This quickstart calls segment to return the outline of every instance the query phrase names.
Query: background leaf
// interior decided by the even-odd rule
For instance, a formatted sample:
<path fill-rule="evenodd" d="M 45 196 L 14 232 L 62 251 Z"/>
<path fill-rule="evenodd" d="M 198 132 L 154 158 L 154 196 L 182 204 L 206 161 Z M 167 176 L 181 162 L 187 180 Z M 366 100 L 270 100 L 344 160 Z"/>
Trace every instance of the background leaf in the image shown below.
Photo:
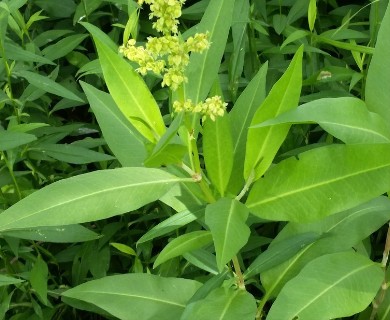
<path fill-rule="evenodd" d="M 188 252 L 201 248 L 211 243 L 212 243 L 212 236 L 210 232 L 202 230 L 203 231 L 196 231 L 184 234 L 174 239 L 170 242 L 164 248 L 159 254 L 157 258 L 154 263 L 153 268 L 155 268 L 159 265 L 168 260 L 181 255 Z"/>
<path fill-rule="evenodd" d="M 323 256 L 314 260 L 304 267 L 298 276 L 291 280 L 282 290 L 280 294 L 272 306 L 266 320 L 289 320 L 297 317 L 303 320 L 313 319 L 313 315 L 316 314 L 316 319 L 321 320 L 350 316 L 363 310 L 367 307 L 374 298 L 384 278 L 384 274 L 379 264 L 373 262 L 367 258 L 356 253 L 349 253 L 343 252 Z"/>
<path fill-rule="evenodd" d="M 165 278 L 149 274 L 126 274 L 122 275 L 111 276 L 85 283 L 63 293 L 64 301 L 67 302 L 67 298 L 73 298 L 93 304 L 122 320 L 144 320 L 157 318 L 163 320 L 179 319 L 186 305 L 186 303 L 201 285 L 198 281 L 178 278 Z"/>
<path fill-rule="evenodd" d="M 17 76 L 18 75 L 26 79 L 29 83 L 37 88 L 56 95 L 73 100 L 81 102 L 85 102 L 81 98 L 74 94 L 74 93 L 58 83 L 52 80 L 48 77 L 39 74 L 24 70 L 22 70 L 17 72 Z"/>
<path fill-rule="evenodd" d="M 233 258 L 237 253 L 247 242 L 250 234 L 250 230 L 246 223 L 249 213 L 245 205 L 236 200 L 225 198 L 220 198 L 217 202 L 210 204 L 206 207 L 205 218 L 206 223 L 210 229 L 213 237 L 216 252 L 218 269 L 221 272 L 227 262 Z"/>
<path fill-rule="evenodd" d="M 0 132 L 0 151 L 3 151 L 12 149 L 29 143 L 37 139 L 35 135 L 21 132 L 8 131 L 4 130 Z"/>
<path fill-rule="evenodd" d="M 295 158 L 290 158 L 281 162 L 273 167 L 263 178 L 255 183 L 249 194 L 246 204 L 251 213 L 265 219 L 303 222 L 317 219 L 356 206 L 384 193 L 390 188 L 390 144 L 361 144 L 357 145 L 333 145 L 315 149 L 299 154 L 299 160 Z M 368 187 L 367 181 L 376 181 Z"/>

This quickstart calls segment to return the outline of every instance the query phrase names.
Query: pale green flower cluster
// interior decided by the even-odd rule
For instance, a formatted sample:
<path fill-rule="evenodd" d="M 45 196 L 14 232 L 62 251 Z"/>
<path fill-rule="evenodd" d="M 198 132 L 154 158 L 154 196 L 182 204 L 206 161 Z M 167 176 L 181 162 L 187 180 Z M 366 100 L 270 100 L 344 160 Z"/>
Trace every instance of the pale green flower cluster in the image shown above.
<path fill-rule="evenodd" d="M 203 102 L 196 104 L 196 105 L 192 103 L 191 99 L 187 99 L 184 103 L 176 100 L 173 104 L 174 111 L 178 113 L 183 111 L 188 112 L 192 112 L 201 114 L 203 121 L 207 118 L 210 118 L 213 122 L 219 116 L 223 116 L 226 110 L 227 103 L 223 102 L 220 96 L 215 96 L 208 98 Z"/>
<path fill-rule="evenodd" d="M 139 0 L 137 4 L 141 5 L 144 3 L 149 4 L 151 12 L 149 16 L 149 19 L 157 18 L 157 21 L 153 23 L 153 28 L 167 36 L 172 33 L 177 34 L 178 32 L 178 27 L 177 27 L 179 23 L 178 19 L 181 15 L 181 8 L 185 1 L 186 0 Z"/>
<path fill-rule="evenodd" d="M 153 28 L 164 35 L 160 37 L 148 37 L 145 46 L 136 46 L 136 40 L 131 39 L 119 48 L 120 52 L 127 58 L 132 61 L 136 62 L 139 66 L 136 71 L 143 75 L 150 71 L 163 77 L 162 86 L 167 86 L 174 90 L 178 89 L 181 84 L 188 81 L 184 73 L 189 61 L 189 52 L 195 52 L 200 53 L 209 48 L 208 33 L 198 33 L 188 38 L 185 42 L 178 34 L 178 19 L 181 15 L 181 8 L 186 0 L 138 0 L 139 6 L 146 2 L 150 7 L 150 19 L 156 18 L 157 20 L 153 24 Z M 190 99 L 184 102 L 175 101 L 173 105 L 175 112 L 185 111 L 198 113 L 202 115 L 204 121 L 208 116 L 214 122 L 217 116 L 223 116 L 227 104 L 222 102 L 221 97 L 215 96 L 195 105 Z"/>
<path fill-rule="evenodd" d="M 164 35 L 160 37 L 148 37 L 145 47 L 141 46 L 136 46 L 136 41 L 131 39 L 124 45 L 119 48 L 120 52 L 130 60 L 135 62 L 140 66 L 136 70 L 143 75 L 150 71 L 163 76 L 162 86 L 167 86 L 175 91 L 183 82 L 187 82 L 187 78 L 184 74 L 185 69 L 189 62 L 189 52 L 196 52 L 200 53 L 209 47 L 208 37 L 207 33 L 198 33 L 184 41 L 177 35 L 178 18 L 181 14 L 181 7 L 185 0 L 141 0 L 138 4 L 146 3 L 150 5 L 151 13 L 149 18 L 158 17 L 157 22 L 152 26 Z"/>

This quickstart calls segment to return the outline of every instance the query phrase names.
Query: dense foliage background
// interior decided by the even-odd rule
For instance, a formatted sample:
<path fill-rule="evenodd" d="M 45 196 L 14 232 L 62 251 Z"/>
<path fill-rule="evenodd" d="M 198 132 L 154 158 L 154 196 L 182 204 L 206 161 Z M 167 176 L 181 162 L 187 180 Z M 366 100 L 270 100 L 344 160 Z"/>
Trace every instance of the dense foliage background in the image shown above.
<path fill-rule="evenodd" d="M 99 29 L 113 41 L 106 46 L 120 46 L 131 37 L 142 43 L 150 36 L 155 36 L 147 5 L 140 8 L 134 0 L 1 0 L 0 8 L 0 213 L 37 191 L 57 181 L 90 172 L 124 166 L 123 161 L 112 151 L 125 145 L 117 136 L 103 136 L 102 132 L 116 122 L 100 124 L 100 118 L 108 120 L 110 115 L 91 110 L 90 99 L 86 94 L 89 85 L 108 93 L 92 33 L 96 39 Z M 191 232 L 198 232 L 204 225 L 204 208 L 200 205 L 190 211 L 194 218 L 146 233 L 164 220 L 175 215 L 181 205 L 166 201 L 155 201 L 130 212 L 101 220 L 57 227 L 53 224 L 44 230 L 36 227 L 0 231 L 0 319 L 115 319 L 111 312 L 71 298 L 61 299 L 62 293 L 88 281 L 115 274 L 142 273 L 196 280 L 209 286 L 202 297 L 223 283 L 233 283 L 238 270 L 227 268 L 223 271 L 210 259 L 213 249 L 193 251 L 179 255 L 153 268 L 157 256 L 171 240 Z M 222 96 L 230 112 L 250 82 L 267 63 L 266 88 L 267 94 L 285 72 L 303 43 L 304 47 L 302 62 L 302 85 L 295 83 L 301 91 L 299 105 L 325 98 L 355 97 L 366 101 L 367 73 L 388 1 L 284 0 L 235 0 L 232 21 L 226 44 L 210 43 L 223 49 L 218 75 L 209 91 Z M 312 115 L 294 115 L 289 133 L 272 161 L 274 165 L 290 157 L 298 159 L 305 151 L 354 140 L 355 136 L 348 136 L 346 141 L 329 131 L 326 126 L 333 121 L 315 109 Z M 285 240 L 293 227 L 280 236 L 286 220 L 268 221 L 252 215 L 247 219 L 251 237 L 239 253 L 238 260 L 244 272 L 278 235 Z M 346 225 L 344 242 L 350 247 L 377 262 L 382 261 L 386 241 L 388 213 L 372 222 L 371 226 L 354 238 L 346 230 L 365 228 L 361 225 Z M 257 318 L 265 318 L 277 293 L 273 293 L 263 301 L 264 285 L 259 276 L 260 269 L 247 271 L 245 289 L 255 297 L 258 304 Z M 159 107 L 167 126 L 171 123 L 172 95 L 167 87 L 161 87 L 161 77 L 148 73 L 144 79 Z M 210 0 L 188 1 L 184 4 L 179 28 L 184 37 L 194 34 L 194 28 L 202 18 Z M 390 297 L 384 280 L 385 285 L 374 301 L 379 305 L 345 315 L 345 319 L 390 319 Z M 268 258 L 271 262 L 264 270 L 272 268 L 291 258 L 302 247 L 318 238 L 306 232 L 304 237 L 283 245 Z M 383 56 L 383 69 L 389 71 L 389 59 Z M 340 100 L 335 108 L 342 108 L 349 100 Z M 232 186 L 232 194 L 238 194 L 241 187 Z M 124 147 L 130 158 L 138 157 Z M 383 212 L 390 211 L 386 202 Z M 262 281 L 273 281 L 272 275 Z M 174 319 L 162 314 L 161 319 Z M 200 148 L 202 166 L 204 157 Z M 314 315 L 311 319 L 324 319 Z"/>

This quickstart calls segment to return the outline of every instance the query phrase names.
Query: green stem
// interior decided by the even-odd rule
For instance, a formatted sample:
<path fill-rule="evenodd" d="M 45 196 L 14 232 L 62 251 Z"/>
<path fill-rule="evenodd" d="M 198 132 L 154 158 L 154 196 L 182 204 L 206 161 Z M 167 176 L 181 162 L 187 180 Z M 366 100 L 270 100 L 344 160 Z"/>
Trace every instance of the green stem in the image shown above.
<path fill-rule="evenodd" d="M 1 152 L 2 158 L 3 158 L 6 165 L 13 181 L 17 195 L 19 200 L 23 199 L 22 198 L 21 192 L 16 179 L 14 172 L 13 167 L 9 162 L 4 152 Z"/>
<path fill-rule="evenodd" d="M 0 45 L 1 53 L 3 57 L 4 65 L 7 77 L 7 83 L 9 95 L 10 100 L 12 101 L 12 105 L 14 109 L 14 112 L 16 116 L 17 122 L 20 123 L 20 118 L 19 114 L 18 109 L 14 100 L 11 77 L 12 73 L 7 60 L 5 50 L 2 44 L 0 42 Z"/>
<path fill-rule="evenodd" d="M 257 309 L 256 319 L 260 319 L 262 318 L 263 310 L 264 307 L 269 298 L 269 296 L 266 292 L 260 301 Z"/>
<path fill-rule="evenodd" d="M 237 256 L 234 256 L 232 260 L 235 272 L 237 276 L 237 285 L 239 288 L 240 289 L 245 290 L 245 286 L 243 274 L 242 274 L 239 262 Z"/>

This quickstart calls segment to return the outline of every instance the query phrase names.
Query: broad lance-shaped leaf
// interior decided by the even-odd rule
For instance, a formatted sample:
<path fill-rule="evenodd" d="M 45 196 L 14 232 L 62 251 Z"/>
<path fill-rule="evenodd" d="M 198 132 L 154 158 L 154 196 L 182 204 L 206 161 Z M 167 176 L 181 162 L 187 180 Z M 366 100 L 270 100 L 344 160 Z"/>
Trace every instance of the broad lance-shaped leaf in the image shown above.
<path fill-rule="evenodd" d="M 6 130 L 2 130 L 1 132 L 0 130 L 0 151 L 10 150 L 19 146 L 24 145 L 33 141 L 37 139 L 35 135 L 21 132 L 18 132 Z"/>
<path fill-rule="evenodd" d="M 39 254 L 29 275 L 29 278 L 32 288 L 43 303 L 46 304 L 48 303 L 47 296 L 48 287 L 47 289 L 48 276 L 48 267 L 47 265 L 40 255 Z"/>
<path fill-rule="evenodd" d="M 255 319 L 256 313 L 256 303 L 255 299 L 251 294 L 244 290 L 222 287 L 214 290 L 205 298 L 188 305 L 181 319 L 182 320 L 208 320 L 212 319 L 225 320 L 251 320 Z"/>
<path fill-rule="evenodd" d="M 244 278 L 250 278 L 257 274 L 260 274 L 269 269 L 275 266 L 280 264 L 293 256 L 298 252 L 319 238 L 319 234 L 313 232 L 309 232 L 294 236 L 279 242 L 273 246 L 270 247 L 265 251 L 259 255 L 247 269 L 244 274 Z"/>
<path fill-rule="evenodd" d="M 189 210 L 185 210 L 177 213 L 162 221 L 155 226 L 149 230 L 137 241 L 137 245 L 144 242 L 149 241 L 162 236 L 171 232 L 196 220 L 200 218 L 204 213 L 205 208 L 203 206 Z"/>
<path fill-rule="evenodd" d="M 218 74 L 219 67 L 223 56 L 232 20 L 234 4 L 235 0 L 211 0 L 203 16 L 201 21 L 195 28 L 197 32 L 208 32 L 208 39 L 211 44 L 210 48 L 201 54 L 192 54 L 190 58 L 190 62 L 186 71 L 188 82 L 184 84 L 185 93 L 187 98 L 191 99 L 195 103 L 199 102 L 205 99 Z"/>
<path fill-rule="evenodd" d="M 201 283 L 193 280 L 177 278 L 165 278 L 150 274 L 134 273 L 128 274 L 110 276 L 88 282 L 66 291 L 62 294 L 64 302 L 73 305 L 72 299 L 76 299 L 82 301 L 92 304 L 109 313 L 115 317 L 122 320 L 148 320 L 153 319 L 166 320 L 179 319 L 185 308 L 187 302 L 191 297 L 200 287 Z"/>
<path fill-rule="evenodd" d="M 299 98 L 301 90 L 302 80 L 302 63 L 303 47 L 301 46 L 296 53 L 285 73 L 272 88 L 269 94 L 256 112 L 252 120 L 252 125 L 260 123 L 298 106 Z M 244 177 L 246 181 L 253 172 L 255 181 L 264 174 L 271 164 L 278 150 L 288 134 L 290 124 L 284 124 L 276 127 L 254 128 L 249 129 L 246 147 L 245 163 L 244 168 Z"/>
<path fill-rule="evenodd" d="M 188 252 L 201 248 L 207 245 L 212 243 L 212 236 L 210 232 L 202 230 L 188 233 L 180 236 L 168 243 L 160 253 L 154 263 L 153 268 L 154 268 L 168 260 L 181 255 Z"/>
<path fill-rule="evenodd" d="M 206 207 L 205 217 L 205 221 L 211 232 L 213 237 L 217 260 L 217 264 L 220 272 L 222 271 L 226 263 L 232 259 L 247 242 L 250 234 L 250 230 L 246 223 L 249 213 L 249 212 L 245 205 L 234 199 L 222 198 L 216 202 L 211 204 Z"/>
<path fill-rule="evenodd" d="M 110 95 L 84 82 L 80 81 L 82 87 L 87 97 L 89 103 L 96 117 L 103 134 L 104 138 L 112 151 L 122 166 L 142 166 L 143 162 L 146 157 L 145 142 L 147 141 L 131 124 L 124 116 L 119 109 Z"/>
<path fill-rule="evenodd" d="M 112 96 L 118 107 L 135 128 L 145 137 L 149 140 L 153 142 L 159 139 L 161 135 L 165 132 L 165 126 L 158 106 L 147 86 L 141 77 L 130 65 L 130 64 L 95 37 L 93 34 L 98 53 L 99 59 L 107 86 Z"/>
<path fill-rule="evenodd" d="M 23 280 L 7 276 L 0 274 L 0 287 L 4 286 L 13 285 L 11 284 L 16 284 L 26 281 L 24 280 Z"/>
<path fill-rule="evenodd" d="M 233 152 L 232 137 L 230 128 L 229 117 L 226 115 L 222 117 L 218 117 L 213 121 L 209 120 L 204 123 L 203 134 L 203 154 L 208 176 L 220 194 L 224 196 L 227 185 L 228 184 L 233 164 Z"/>
<path fill-rule="evenodd" d="M 99 152 L 98 152 L 81 147 L 69 144 L 61 144 L 43 143 L 28 149 L 41 152 L 50 157 L 64 162 L 75 164 L 84 164 L 93 162 L 113 160 L 115 157 Z"/>
<path fill-rule="evenodd" d="M 291 123 L 310 123 L 314 122 L 320 124 L 322 128 L 335 137 L 348 144 L 357 143 L 390 143 L 390 129 L 382 117 L 375 113 L 369 112 L 364 101 L 351 97 L 341 97 L 339 98 L 327 98 L 315 100 L 302 105 L 297 108 L 282 114 L 273 119 L 252 126 L 252 128 L 263 127 Z"/>
<path fill-rule="evenodd" d="M 367 75 L 365 91 L 365 99 L 368 109 L 379 114 L 384 118 L 386 123 L 390 124 L 390 92 L 389 88 L 390 78 L 390 62 L 388 58 L 390 50 L 390 41 L 389 37 L 390 29 L 390 5 L 388 5 L 386 12 L 381 23 L 377 38 L 377 40 L 374 53 L 371 60 Z"/>
<path fill-rule="evenodd" d="M 233 154 L 234 158 L 232 172 L 228 186 L 228 190 L 236 195 L 244 185 L 244 179 L 243 175 L 248 128 L 257 109 L 265 99 L 266 93 L 266 78 L 268 67 L 268 63 L 265 63 L 259 70 L 255 76 L 250 82 L 239 97 L 229 114 L 231 129 L 231 134 L 233 141 Z"/>
<path fill-rule="evenodd" d="M 386 197 L 381 196 L 359 206 L 327 217 L 318 221 L 310 223 L 300 223 L 290 222 L 277 236 L 270 245 L 268 250 L 275 250 L 293 237 L 298 237 L 311 233 L 321 234 L 322 236 L 316 241 L 306 246 L 293 257 L 285 262 L 261 274 L 261 281 L 265 289 L 268 298 L 276 297 L 284 285 L 298 274 L 306 264 L 323 255 L 348 250 L 364 239 L 368 237 L 386 223 L 390 218 L 390 199 Z"/>
<path fill-rule="evenodd" d="M 67 243 L 89 241 L 98 239 L 102 236 L 78 224 L 71 225 L 51 227 L 29 228 L 31 229 L 13 230 L 4 232 L 0 232 L 1 236 L 13 237 L 15 238 L 32 240 L 37 241 L 59 243 Z"/>
<path fill-rule="evenodd" d="M 298 158 L 294 157 L 284 160 L 276 165 L 261 179 L 255 183 L 249 194 L 246 204 L 251 213 L 264 219 L 303 222 L 317 219 L 354 207 L 386 192 L 390 189 L 390 144 L 358 144 L 354 145 L 333 145 L 315 149 L 300 154 Z"/>
<path fill-rule="evenodd" d="M 347 317 L 362 311 L 373 301 L 384 279 L 384 273 L 380 265 L 357 253 L 353 252 L 342 252 L 322 256 L 314 260 L 304 267 L 297 277 L 288 282 L 282 290 L 268 313 L 267 320 L 288 320 L 293 319 L 308 320 L 312 320 L 314 314 L 316 320 L 323 320 Z"/>
<path fill-rule="evenodd" d="M 131 167 L 91 172 L 55 182 L 21 200 L 0 214 L 0 231 L 31 228 L 45 226 L 57 226 L 75 224 L 103 219 L 131 211 L 158 199 L 168 191 L 175 183 L 190 180 L 176 177 L 162 170 L 156 169 Z"/>
<path fill-rule="evenodd" d="M 24 78 L 32 85 L 37 88 L 45 91 L 62 97 L 81 102 L 85 102 L 83 100 L 71 91 L 66 88 L 48 77 L 40 74 L 24 70 L 20 70 L 22 71 L 18 71 L 16 75 L 20 76 Z"/>

